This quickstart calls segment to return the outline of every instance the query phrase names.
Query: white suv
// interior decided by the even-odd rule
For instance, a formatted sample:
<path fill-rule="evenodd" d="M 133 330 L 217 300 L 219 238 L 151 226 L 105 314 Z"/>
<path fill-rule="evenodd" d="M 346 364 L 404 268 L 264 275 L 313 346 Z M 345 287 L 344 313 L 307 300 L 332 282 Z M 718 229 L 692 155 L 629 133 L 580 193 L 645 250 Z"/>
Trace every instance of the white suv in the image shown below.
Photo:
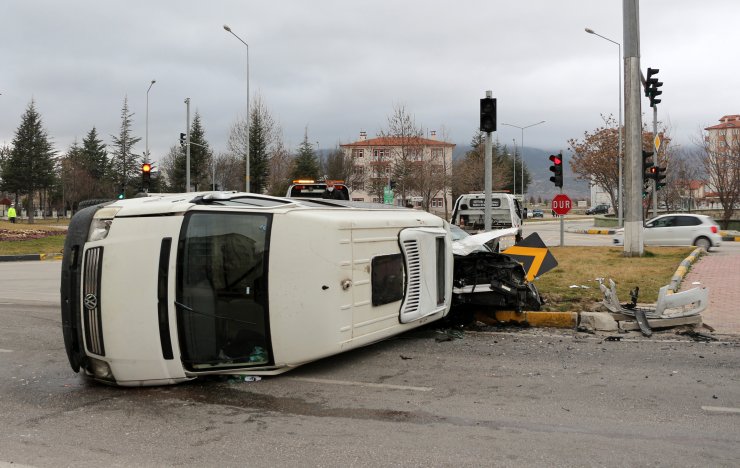
<path fill-rule="evenodd" d="M 710 216 L 685 213 L 675 213 L 658 216 L 646 222 L 643 233 L 645 245 L 660 245 L 664 246 L 679 245 L 694 245 L 708 250 L 713 247 L 720 247 L 722 238 L 719 234 L 719 227 Z M 619 230 L 614 240 L 614 244 L 623 244 L 623 230 Z"/>

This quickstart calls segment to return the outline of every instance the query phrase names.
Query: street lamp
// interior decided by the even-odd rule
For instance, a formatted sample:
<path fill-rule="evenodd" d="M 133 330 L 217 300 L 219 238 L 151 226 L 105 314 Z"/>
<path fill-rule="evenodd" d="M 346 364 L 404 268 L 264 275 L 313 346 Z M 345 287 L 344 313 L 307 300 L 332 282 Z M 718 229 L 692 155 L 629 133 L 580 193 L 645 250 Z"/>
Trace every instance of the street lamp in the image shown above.
<path fill-rule="evenodd" d="M 542 124 L 546 122 L 545 120 L 525 126 L 521 126 L 505 123 L 500 124 L 503 125 L 513 127 L 521 130 L 521 151 L 522 163 L 523 161 L 524 135 L 524 130 L 528 128 Z M 524 172 L 522 166 L 521 175 L 521 185 L 523 200 L 522 206 L 526 206 L 526 196 L 524 188 Z"/>
<path fill-rule="evenodd" d="M 618 93 L 619 120 L 618 125 L 619 126 L 618 133 L 618 178 L 619 176 L 618 185 L 617 203 L 618 205 L 618 226 L 623 227 L 623 160 L 622 135 L 622 76 L 621 65 L 622 59 L 621 44 L 597 33 L 589 28 L 585 28 L 585 32 L 597 36 L 618 46 L 618 84 L 619 88 Z"/>
<path fill-rule="evenodd" d="M 247 120 L 246 118 L 247 130 L 246 147 L 247 151 L 246 158 L 246 171 L 245 182 L 246 192 L 250 193 L 250 146 L 249 142 L 250 136 L 250 108 L 249 79 L 249 48 L 248 44 L 232 31 L 229 26 L 224 24 L 223 29 L 230 33 L 246 46 L 247 50 Z"/>
<path fill-rule="evenodd" d="M 152 87 L 156 82 L 156 80 L 151 80 L 150 84 L 147 90 L 146 97 L 146 133 L 145 146 L 146 150 L 145 157 L 145 162 L 151 162 L 149 158 L 149 147 L 148 143 L 149 123 L 149 92 Z"/>

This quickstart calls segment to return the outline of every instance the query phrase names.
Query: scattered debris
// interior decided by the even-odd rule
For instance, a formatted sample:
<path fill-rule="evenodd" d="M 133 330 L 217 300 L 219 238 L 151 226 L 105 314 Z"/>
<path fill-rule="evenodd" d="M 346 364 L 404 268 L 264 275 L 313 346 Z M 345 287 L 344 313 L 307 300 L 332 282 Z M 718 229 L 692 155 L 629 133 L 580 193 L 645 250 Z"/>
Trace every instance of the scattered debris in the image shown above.
<path fill-rule="evenodd" d="M 408 356 L 400 355 L 400 358 L 403 360 L 410 360 L 414 358 Z"/>
<path fill-rule="evenodd" d="M 630 302 L 623 304 L 619 302 L 616 291 L 616 285 L 613 280 L 609 279 L 609 288 L 604 283 L 604 278 L 598 278 L 601 290 L 604 296 L 603 303 L 616 320 L 620 321 L 620 328 L 625 330 L 638 328 L 646 336 L 652 336 L 652 328 L 662 328 L 701 323 L 700 313 L 708 306 L 708 289 L 704 287 L 693 288 L 687 291 L 673 292 L 667 285 L 660 288 L 658 299 L 654 307 L 638 307 L 639 290 L 637 286 L 630 291 Z"/>
<path fill-rule="evenodd" d="M 693 339 L 694 341 L 703 342 L 717 341 L 717 338 L 710 335 L 692 330 L 687 330 L 683 331 L 680 331 L 675 334 L 689 337 Z"/>
<path fill-rule="evenodd" d="M 576 284 L 569 286 L 569 288 L 574 289 L 579 289 L 577 288 L 584 289 L 590 289 L 590 287 L 585 285 L 574 285 Z"/>
<path fill-rule="evenodd" d="M 621 341 L 622 339 L 622 337 L 620 336 L 608 336 L 603 340 L 606 341 Z"/>

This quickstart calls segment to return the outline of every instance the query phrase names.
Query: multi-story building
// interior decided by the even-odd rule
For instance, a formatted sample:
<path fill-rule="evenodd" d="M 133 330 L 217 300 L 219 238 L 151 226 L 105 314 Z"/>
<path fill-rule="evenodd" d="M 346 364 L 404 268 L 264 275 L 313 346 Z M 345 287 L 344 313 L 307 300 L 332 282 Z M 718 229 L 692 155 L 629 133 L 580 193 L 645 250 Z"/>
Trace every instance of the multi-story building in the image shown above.
<path fill-rule="evenodd" d="M 369 139 L 363 130 L 358 141 L 340 145 L 346 157 L 352 158 L 355 176 L 352 181 L 347 181 L 350 186 L 352 200 L 359 201 L 382 203 L 382 187 L 391 186 L 394 192 L 394 204 L 401 206 L 412 206 L 416 208 L 424 208 L 437 215 L 448 218 L 452 208 L 450 181 L 452 170 L 452 155 L 455 144 L 436 140 L 436 132 L 432 131 L 430 138 L 414 137 L 378 137 Z M 398 166 L 404 162 L 411 173 L 404 187 L 400 187 L 395 178 Z M 405 198 L 402 198 L 401 190 L 405 190 Z"/>
<path fill-rule="evenodd" d="M 720 124 L 705 128 L 707 132 L 708 146 L 710 151 L 714 154 L 719 154 L 731 151 L 732 146 L 736 148 L 740 143 L 740 115 L 726 115 L 719 119 Z"/>

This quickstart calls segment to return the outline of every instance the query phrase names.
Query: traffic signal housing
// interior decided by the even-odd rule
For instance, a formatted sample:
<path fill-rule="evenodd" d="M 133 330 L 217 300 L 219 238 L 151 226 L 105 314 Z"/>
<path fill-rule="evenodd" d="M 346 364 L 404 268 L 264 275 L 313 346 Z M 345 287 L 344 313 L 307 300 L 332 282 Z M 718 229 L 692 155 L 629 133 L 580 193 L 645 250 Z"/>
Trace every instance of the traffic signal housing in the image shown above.
<path fill-rule="evenodd" d="M 150 187 L 150 181 L 152 166 L 150 163 L 143 163 L 141 167 L 143 188 L 147 191 Z"/>
<path fill-rule="evenodd" d="M 667 184 L 663 181 L 666 179 L 665 171 L 666 173 L 666 169 L 665 167 L 661 167 L 655 166 L 656 171 L 654 176 L 656 183 L 656 190 L 659 190 Z"/>
<path fill-rule="evenodd" d="M 488 133 L 496 131 L 496 98 L 480 98 L 480 131 Z"/>
<path fill-rule="evenodd" d="M 549 158 L 553 165 L 549 169 L 554 175 L 550 177 L 550 181 L 553 182 L 556 187 L 563 188 L 563 164 L 562 155 L 550 155 Z"/>
<path fill-rule="evenodd" d="M 119 192 L 117 196 L 118 199 L 124 199 L 125 197 L 125 185 L 123 184 L 121 184 L 119 188 Z"/>
<path fill-rule="evenodd" d="M 652 170 L 655 166 L 652 159 L 654 152 L 647 151 L 643 150 L 642 155 L 644 180 L 651 178 L 653 178 L 653 174 Z"/>
<path fill-rule="evenodd" d="M 658 74 L 659 69 L 647 68 L 647 75 L 645 85 L 645 96 L 650 99 L 650 107 L 653 107 L 662 101 L 656 97 L 662 94 L 662 91 L 658 89 L 664 84 L 659 81 L 657 77 L 654 76 Z"/>
<path fill-rule="evenodd" d="M 186 134 L 184 133 L 180 133 L 180 146 L 183 148 L 185 148 L 186 140 Z"/>

